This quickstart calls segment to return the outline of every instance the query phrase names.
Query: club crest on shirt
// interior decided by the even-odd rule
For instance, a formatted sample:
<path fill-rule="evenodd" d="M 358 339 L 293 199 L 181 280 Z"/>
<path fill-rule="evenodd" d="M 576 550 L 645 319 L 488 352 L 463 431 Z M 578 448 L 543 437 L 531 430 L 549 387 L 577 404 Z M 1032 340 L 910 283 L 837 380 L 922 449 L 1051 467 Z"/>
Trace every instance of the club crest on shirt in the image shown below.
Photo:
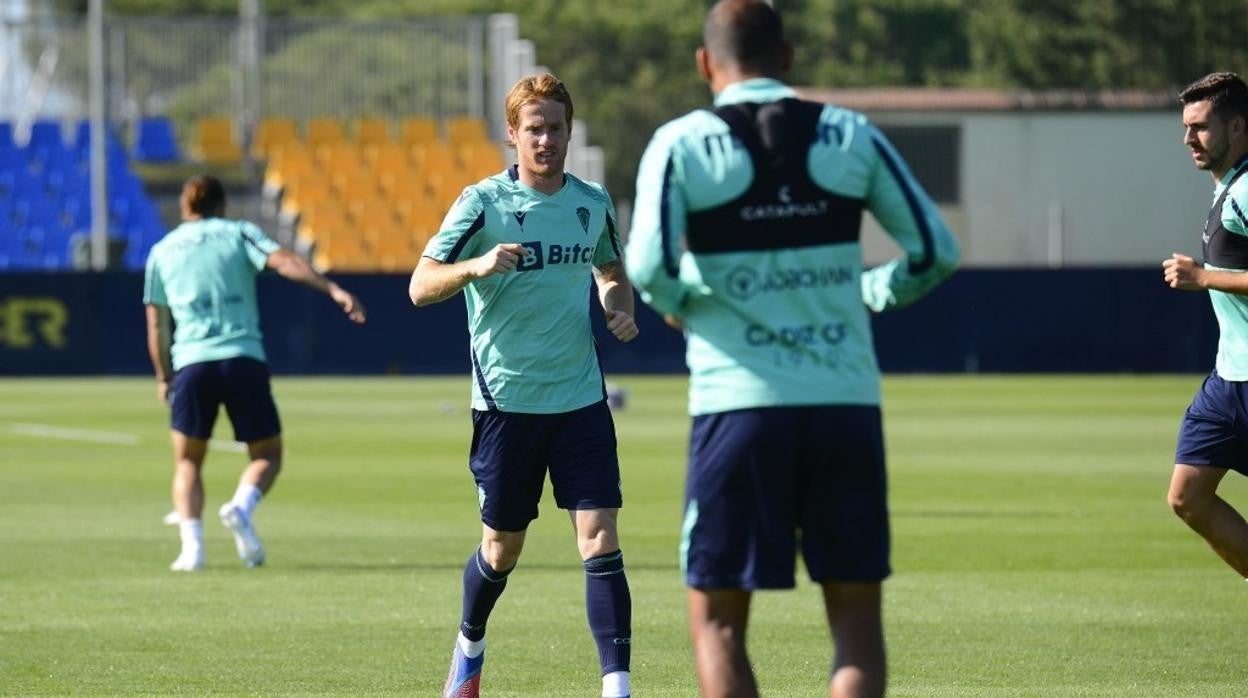
<path fill-rule="evenodd" d="M 588 226 L 590 215 L 590 213 L 588 209 L 584 207 L 578 207 L 576 210 L 576 214 L 585 233 L 588 233 Z"/>
<path fill-rule="evenodd" d="M 524 220 L 527 212 L 521 211 L 514 211 L 513 214 L 519 225 L 523 227 Z"/>

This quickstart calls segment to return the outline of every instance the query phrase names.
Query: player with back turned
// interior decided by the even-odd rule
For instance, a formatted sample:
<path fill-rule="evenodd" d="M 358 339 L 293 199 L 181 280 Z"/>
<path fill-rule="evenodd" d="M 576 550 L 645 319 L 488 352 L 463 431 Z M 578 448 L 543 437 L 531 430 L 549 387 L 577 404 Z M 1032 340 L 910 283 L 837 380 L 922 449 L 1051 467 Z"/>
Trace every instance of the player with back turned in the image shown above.
<path fill-rule="evenodd" d="M 250 568 L 264 563 L 266 555 L 252 521 L 255 508 L 272 487 L 282 467 L 283 447 L 280 419 L 271 391 L 257 305 L 256 277 L 264 268 L 325 294 L 355 323 L 365 322 L 365 309 L 359 300 L 290 251 L 282 249 L 251 222 L 225 218 L 226 195 L 219 179 L 199 174 L 186 181 L 180 199 L 182 223 L 153 246 L 146 265 L 144 297 L 149 355 L 156 375 L 158 399 L 170 402 L 172 443 L 175 466 L 172 494 L 183 547 L 170 568 L 176 571 L 198 571 L 204 564 L 202 521 L 204 487 L 201 472 L 220 407 L 225 406 L 237 440 L 245 443 L 249 462 L 240 478 L 234 497 L 219 509 L 220 520 L 233 534 L 239 558 Z M 166 330 L 171 321 L 175 328 L 171 338 Z"/>
<path fill-rule="evenodd" d="M 891 572 L 879 374 L 867 310 L 884 311 L 916 301 L 954 271 L 959 254 L 956 240 L 889 141 L 864 116 L 845 109 L 801 100 L 780 80 L 793 59 L 776 11 L 758 0 L 722 0 L 709 11 L 695 60 L 714 95 L 714 108 L 695 111 L 657 129 L 641 161 L 628 253 L 630 276 L 646 302 L 685 328 L 692 423 L 681 550 L 700 690 L 707 696 L 750 696 L 759 693 L 744 643 L 753 590 L 792 587 L 798 539 L 809 574 L 820 586 L 836 651 L 828 690 L 832 696 L 876 696 L 885 690 L 885 654 L 881 616 L 882 582 Z M 870 211 L 905 253 L 902 257 L 864 272 L 859 237 L 863 211 Z"/>

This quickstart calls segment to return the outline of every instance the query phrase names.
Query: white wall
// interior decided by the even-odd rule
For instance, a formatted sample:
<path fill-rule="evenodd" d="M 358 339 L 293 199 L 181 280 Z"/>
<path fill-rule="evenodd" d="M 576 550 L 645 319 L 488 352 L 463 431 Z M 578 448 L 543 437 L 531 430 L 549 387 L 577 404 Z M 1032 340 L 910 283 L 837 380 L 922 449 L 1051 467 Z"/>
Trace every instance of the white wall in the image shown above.
<path fill-rule="evenodd" d="M 1176 250 L 1199 257 L 1199 235 L 1212 200 L 1212 178 L 1194 168 L 1182 140 L 1178 109 L 1173 112 L 1012 112 L 871 115 L 878 123 L 893 125 L 961 124 L 961 205 L 942 209 L 963 245 L 965 264 L 976 266 L 1007 266 L 1152 265 Z M 898 253 L 871 220 L 863 236 L 867 260 L 874 263 Z"/>

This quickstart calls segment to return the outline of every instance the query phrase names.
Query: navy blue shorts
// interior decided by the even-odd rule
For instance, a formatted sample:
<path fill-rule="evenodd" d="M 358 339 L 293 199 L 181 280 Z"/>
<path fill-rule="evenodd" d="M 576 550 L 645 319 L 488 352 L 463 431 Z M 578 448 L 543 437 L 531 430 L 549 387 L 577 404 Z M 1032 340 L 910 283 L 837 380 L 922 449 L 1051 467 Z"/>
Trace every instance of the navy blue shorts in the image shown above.
<path fill-rule="evenodd" d="M 1248 476 L 1248 383 L 1223 380 L 1215 373 L 1206 378 L 1187 410 L 1181 424 L 1175 458 L 1177 464 L 1214 467 L 1234 470 Z"/>
<path fill-rule="evenodd" d="M 748 409 L 694 417 L 692 426 L 681 549 L 687 587 L 706 589 L 743 589 L 792 588 L 794 584 L 798 539 L 809 575 L 813 581 L 878 582 L 890 575 L 890 541 L 882 426 L 878 406 L 806 406 Z"/>
<path fill-rule="evenodd" d="M 206 439 L 211 437 L 220 406 L 224 405 L 234 429 L 235 441 L 251 442 L 281 434 L 281 425 L 270 387 L 270 373 L 265 363 L 251 358 L 240 357 L 231 359 L 190 364 L 175 372 L 171 386 L 171 428 L 191 438 Z"/>
<path fill-rule="evenodd" d="M 538 516 L 538 506 L 548 468 L 557 507 L 570 510 L 618 508 L 623 504 L 614 424 L 607 403 L 603 401 L 571 412 L 551 414 L 536 414 L 473 410 L 473 436 L 469 466 L 476 482 L 482 522 L 498 531 L 522 531 Z"/>

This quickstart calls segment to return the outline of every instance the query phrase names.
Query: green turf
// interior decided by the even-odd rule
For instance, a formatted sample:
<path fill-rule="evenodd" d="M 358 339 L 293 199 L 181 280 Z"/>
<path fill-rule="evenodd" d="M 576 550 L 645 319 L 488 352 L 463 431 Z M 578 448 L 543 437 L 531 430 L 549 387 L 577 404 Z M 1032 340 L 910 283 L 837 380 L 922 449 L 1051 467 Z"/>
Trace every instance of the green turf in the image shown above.
<path fill-rule="evenodd" d="M 164 411 L 147 379 L 0 380 L 0 694 L 435 694 L 441 683 L 458 616 L 461 566 L 478 539 L 475 493 L 464 462 L 469 436 L 467 379 L 278 379 L 275 383 L 287 437 L 287 469 L 256 517 L 270 555 L 268 567 L 248 571 L 236 562 L 227 532 L 212 520 L 207 522 L 208 567 L 198 575 L 174 574 L 165 568 L 177 553 L 176 532 L 159 523 L 168 506 L 169 459 Z M 898 696 L 1241 696 L 1248 685 L 1248 667 L 1238 645 L 1248 624 L 1248 588 L 1169 512 L 1164 500 L 1178 418 L 1199 381 L 1197 377 L 890 377 L 885 383 L 895 574 L 885 587 L 891 694 Z M 634 681 L 638 696 L 695 695 L 676 553 L 685 434 L 682 379 L 617 377 L 630 392 L 628 408 L 617 414 L 626 500 L 620 526 L 634 601 Z M 570 525 L 547 496 L 519 566 L 491 622 L 485 691 L 492 696 L 597 696 L 596 656 L 584 622 L 583 583 Z M 795 591 L 759 594 L 751 630 L 751 652 L 765 695 L 812 696 L 821 694 L 831 653 L 814 587 L 805 581 Z M 239 453 L 212 451 L 206 470 L 209 512 L 231 494 L 243 460 Z M 31 435 L 29 425 L 94 430 L 130 438 L 132 443 L 94 443 Z M 1248 506 L 1248 482 L 1232 474 L 1223 487 L 1231 501 Z"/>

